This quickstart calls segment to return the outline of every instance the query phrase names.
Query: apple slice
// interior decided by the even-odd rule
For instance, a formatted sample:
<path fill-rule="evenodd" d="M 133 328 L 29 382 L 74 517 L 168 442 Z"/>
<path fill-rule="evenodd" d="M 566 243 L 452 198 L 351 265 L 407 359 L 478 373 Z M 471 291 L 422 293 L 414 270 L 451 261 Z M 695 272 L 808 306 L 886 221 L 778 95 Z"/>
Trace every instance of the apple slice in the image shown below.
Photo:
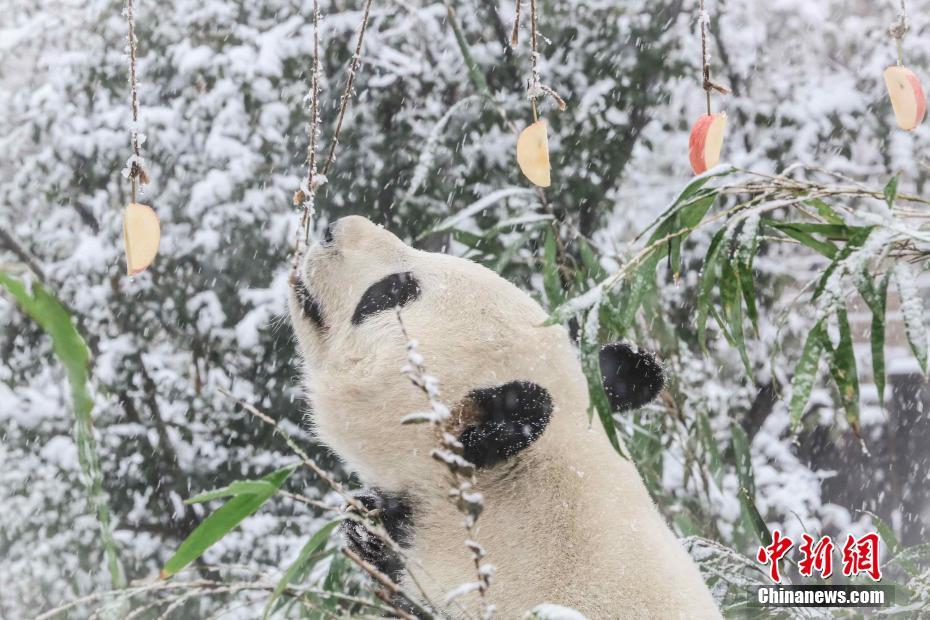
<path fill-rule="evenodd" d="M 926 99 L 920 81 L 912 71 L 902 66 L 890 66 L 884 72 L 884 78 L 897 122 L 900 128 L 909 131 L 914 130 L 924 119 L 926 112 Z"/>
<path fill-rule="evenodd" d="M 710 168 L 716 166 L 719 161 L 722 148 L 727 118 L 725 113 L 702 115 L 693 126 L 689 141 L 689 153 L 691 166 L 695 174 L 701 174 Z"/>
<path fill-rule="evenodd" d="M 541 187 L 549 187 L 551 183 L 547 128 L 547 121 L 539 120 L 527 127 L 520 133 L 517 143 L 517 162 L 524 175 L 534 184 Z"/>
<path fill-rule="evenodd" d="M 160 239 L 160 223 L 158 217 L 151 207 L 137 203 L 130 203 L 124 211 L 124 239 L 127 262 L 127 271 L 130 276 L 137 275 L 146 269 L 153 261 L 158 251 Z"/>

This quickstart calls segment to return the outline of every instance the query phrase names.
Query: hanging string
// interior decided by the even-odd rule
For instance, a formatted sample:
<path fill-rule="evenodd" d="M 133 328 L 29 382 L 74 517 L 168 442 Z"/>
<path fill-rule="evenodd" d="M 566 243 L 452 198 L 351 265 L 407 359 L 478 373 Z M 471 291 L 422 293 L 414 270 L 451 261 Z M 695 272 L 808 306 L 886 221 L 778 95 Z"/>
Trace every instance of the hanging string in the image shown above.
<path fill-rule="evenodd" d="M 567 106 L 566 102 L 550 87 L 541 82 L 539 67 L 539 56 L 537 48 L 537 23 L 538 19 L 537 0 L 530 0 L 531 13 L 530 17 L 531 69 L 531 78 L 528 84 L 527 95 L 531 102 L 534 122 L 538 120 L 538 114 L 536 98 L 546 95 L 554 100 L 560 111 L 564 111 Z M 517 0 L 516 12 L 512 37 L 513 45 L 517 43 L 520 17 L 520 0 Z"/>
<path fill-rule="evenodd" d="M 138 185 L 147 184 L 149 180 L 146 171 L 144 170 L 141 149 L 142 138 L 139 131 L 139 102 L 137 76 L 137 47 L 138 43 L 135 28 L 135 19 L 134 0 L 127 0 L 124 13 L 128 24 L 129 72 L 131 114 L 131 140 L 132 154 L 123 173 L 130 178 L 132 202 L 137 202 Z"/>
<path fill-rule="evenodd" d="M 320 133 L 319 103 L 321 64 L 319 50 L 319 35 L 321 18 L 318 0 L 313 0 L 313 22 L 314 26 L 313 45 L 313 60 L 311 68 L 311 87 L 310 91 L 311 119 L 308 131 L 309 135 L 307 161 L 308 170 L 304 184 L 295 196 L 295 204 L 303 203 L 303 212 L 298 234 L 301 228 L 304 232 L 304 244 L 309 241 L 309 226 L 315 214 L 315 193 L 318 183 L 317 159 L 316 155 L 318 138 Z"/>
<path fill-rule="evenodd" d="M 900 0 L 900 4 L 901 10 L 895 21 L 889 28 L 889 33 L 891 37 L 895 39 L 897 54 L 897 62 L 898 66 L 904 65 L 903 40 L 909 29 L 909 22 L 907 12 L 906 0 Z"/>
<path fill-rule="evenodd" d="M 699 17 L 702 57 L 702 87 L 706 95 L 706 106 L 708 115 L 712 114 L 711 103 L 711 92 L 716 91 L 722 94 L 729 94 L 730 90 L 723 86 L 715 83 L 711 80 L 710 57 L 707 40 L 707 29 L 709 25 L 710 19 L 705 7 L 705 0 L 700 0 Z"/>
<path fill-rule="evenodd" d="M 301 242 L 305 245 L 309 243 L 309 232 L 315 209 L 315 199 L 317 190 L 327 182 L 327 175 L 334 161 L 346 111 L 354 93 L 354 84 L 360 65 L 364 39 L 369 21 L 372 0 L 366 1 L 353 55 L 348 71 L 345 87 L 341 96 L 336 125 L 331 139 L 327 158 L 323 165 L 321 173 L 317 171 L 318 166 L 316 153 L 321 122 L 319 105 L 321 64 L 319 49 L 319 34 L 321 17 L 318 0 L 314 0 L 313 6 L 314 34 L 314 57 L 310 78 L 311 118 L 309 132 L 307 163 L 308 171 L 293 199 L 294 205 L 303 205 L 303 212 L 298 230 L 297 242 L 295 248 L 295 266 L 301 252 Z"/>

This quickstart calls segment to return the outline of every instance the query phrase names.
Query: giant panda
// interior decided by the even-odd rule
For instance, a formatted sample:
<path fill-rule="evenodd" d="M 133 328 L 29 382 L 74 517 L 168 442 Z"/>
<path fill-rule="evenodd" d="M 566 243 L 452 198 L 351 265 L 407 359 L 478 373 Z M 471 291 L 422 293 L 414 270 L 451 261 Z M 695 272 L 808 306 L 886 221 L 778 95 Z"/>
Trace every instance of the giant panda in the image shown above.
<path fill-rule="evenodd" d="M 448 592 L 475 579 L 475 567 L 464 544 L 462 516 L 448 499 L 448 470 L 429 456 L 438 441 L 430 425 L 401 425 L 401 417 L 427 408 L 424 394 L 399 372 L 407 359 L 406 341 L 395 311 L 399 307 L 409 337 L 416 339 L 429 373 L 438 378 L 466 457 L 477 466 L 476 485 L 486 501 L 475 535 L 496 570 L 488 595 L 500 618 L 518 618 L 542 602 L 574 608 L 590 618 L 712 618 L 720 615 L 700 573 L 659 514 L 632 462 L 617 455 L 602 430 L 588 423 L 588 389 L 577 354 L 564 327 L 545 324 L 548 314 L 528 295 L 484 266 L 460 258 L 412 249 L 388 231 L 359 216 L 347 216 L 329 225 L 319 242 L 306 250 L 291 277 L 290 312 L 303 362 L 303 375 L 315 433 L 369 489 L 358 497 L 370 509 L 377 508 L 387 530 L 413 561 L 404 566 L 356 526 L 345 527 L 349 544 L 410 591 L 412 576 L 444 616 L 457 617 L 458 605 L 445 603 Z M 652 399 L 662 387 L 662 370 L 651 356 L 624 344 L 613 344 L 600 352 L 605 389 L 618 409 L 637 407 Z M 474 611 L 476 592 L 456 601 Z"/>

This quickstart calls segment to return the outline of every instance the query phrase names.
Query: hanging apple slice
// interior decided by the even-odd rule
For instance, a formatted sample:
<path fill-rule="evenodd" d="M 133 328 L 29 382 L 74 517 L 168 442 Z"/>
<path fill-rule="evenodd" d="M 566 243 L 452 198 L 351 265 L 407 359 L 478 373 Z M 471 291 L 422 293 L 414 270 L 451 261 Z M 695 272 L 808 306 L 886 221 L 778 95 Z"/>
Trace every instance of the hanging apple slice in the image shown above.
<path fill-rule="evenodd" d="M 137 203 L 130 203 L 124 211 L 124 239 L 127 262 L 128 275 L 132 276 L 141 273 L 152 263 L 158 251 L 160 239 L 160 223 L 158 217 L 151 207 Z"/>
<path fill-rule="evenodd" d="M 691 166 L 695 174 L 701 174 L 710 168 L 716 166 L 719 161 L 722 148 L 727 118 L 725 113 L 702 115 L 693 126 L 689 141 L 689 153 Z"/>
<path fill-rule="evenodd" d="M 547 121 L 539 120 L 526 128 L 520 133 L 517 143 L 517 162 L 524 175 L 534 184 L 541 187 L 549 187 L 551 183 L 550 174 L 550 167 L 547 130 Z"/>
<path fill-rule="evenodd" d="M 914 130 L 924 119 L 926 112 L 926 99 L 920 81 L 912 71 L 902 66 L 890 66 L 884 72 L 884 77 L 897 122 L 900 128 L 909 131 Z"/>

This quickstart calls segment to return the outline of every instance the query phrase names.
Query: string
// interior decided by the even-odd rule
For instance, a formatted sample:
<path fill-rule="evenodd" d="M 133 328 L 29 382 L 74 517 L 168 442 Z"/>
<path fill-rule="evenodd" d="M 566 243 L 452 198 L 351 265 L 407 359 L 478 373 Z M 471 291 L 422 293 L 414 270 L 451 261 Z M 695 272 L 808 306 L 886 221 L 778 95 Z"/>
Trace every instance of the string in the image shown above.
<path fill-rule="evenodd" d="M 907 14 L 907 9 L 906 0 L 900 0 L 901 10 L 895 21 L 889 28 L 889 34 L 895 39 L 897 55 L 897 65 L 901 67 L 904 63 L 903 40 L 909 29 L 909 22 Z"/>
<path fill-rule="evenodd" d="M 705 0 L 700 0 L 699 7 L 699 19 L 702 59 L 702 87 L 706 95 L 706 107 L 708 116 L 712 113 L 711 104 L 711 92 L 716 91 L 722 94 L 727 94 L 731 91 L 727 88 L 712 81 L 711 76 L 710 59 L 707 40 L 707 27 L 709 23 L 709 16 L 705 8 Z"/>
<path fill-rule="evenodd" d="M 142 165 L 141 140 L 138 127 L 139 117 L 139 103 L 137 73 L 137 46 L 138 42 L 135 30 L 135 15 L 134 0 L 127 0 L 125 12 L 128 26 L 130 100 L 132 125 L 131 130 L 131 145 L 133 153 L 129 166 L 128 176 L 131 182 L 131 192 L 132 204 L 137 201 L 138 186 L 148 183 L 148 177 Z"/>

